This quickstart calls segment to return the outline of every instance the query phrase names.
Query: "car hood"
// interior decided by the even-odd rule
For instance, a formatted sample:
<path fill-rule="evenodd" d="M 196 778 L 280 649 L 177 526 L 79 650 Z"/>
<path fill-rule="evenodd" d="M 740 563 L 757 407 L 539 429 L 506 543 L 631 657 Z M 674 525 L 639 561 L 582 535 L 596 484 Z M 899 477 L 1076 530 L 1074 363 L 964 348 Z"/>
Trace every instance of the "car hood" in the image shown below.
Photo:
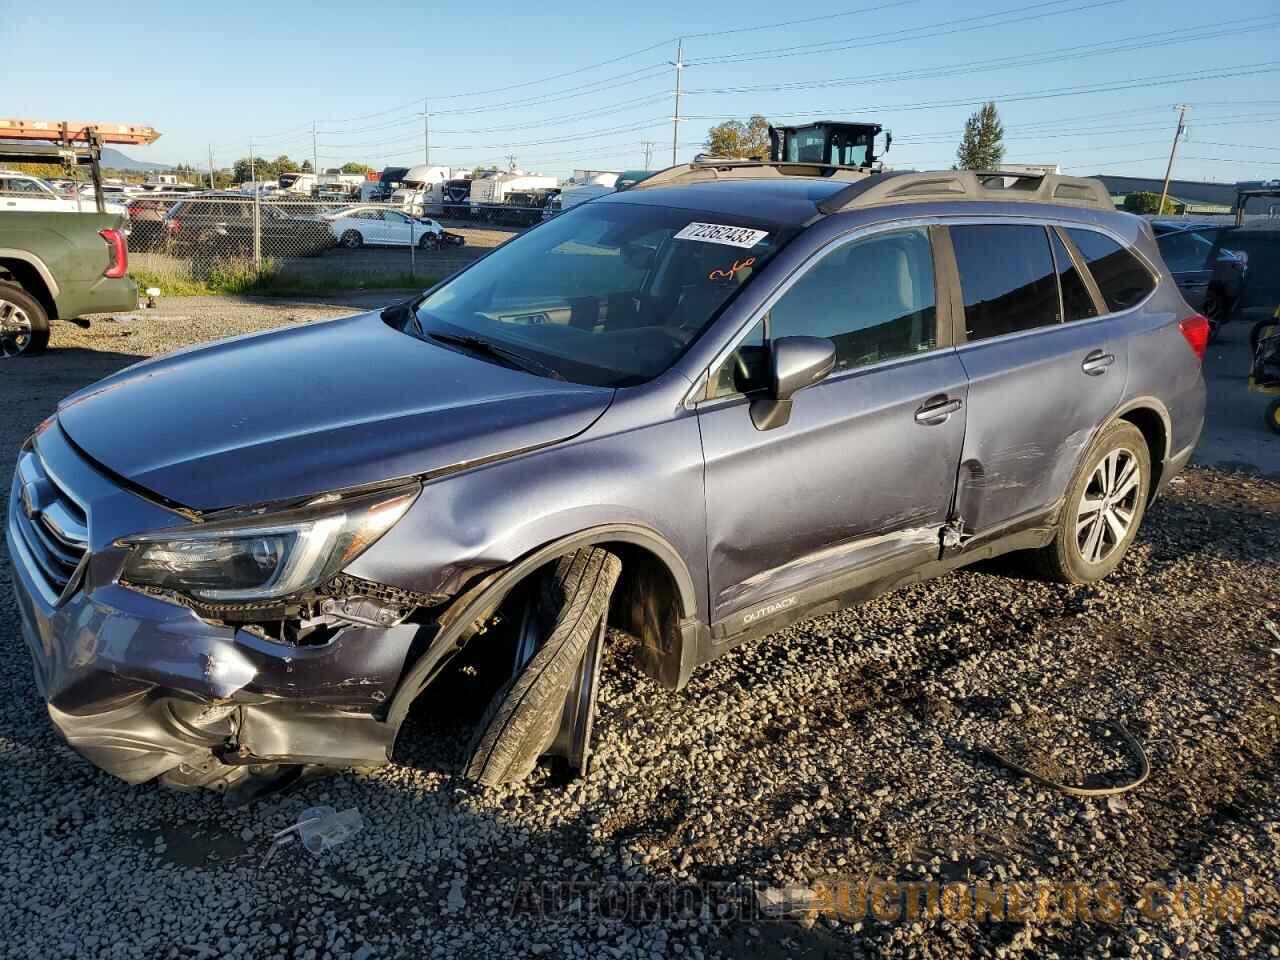
<path fill-rule="evenodd" d="M 399 332 L 373 313 L 227 340 L 135 365 L 65 399 L 58 409 L 61 428 L 83 452 L 117 475 L 176 504 L 201 511 L 296 498 L 403 477 L 429 475 L 561 441 L 582 432 L 604 412 L 613 397 L 612 389 L 570 384 L 503 367 Z"/>

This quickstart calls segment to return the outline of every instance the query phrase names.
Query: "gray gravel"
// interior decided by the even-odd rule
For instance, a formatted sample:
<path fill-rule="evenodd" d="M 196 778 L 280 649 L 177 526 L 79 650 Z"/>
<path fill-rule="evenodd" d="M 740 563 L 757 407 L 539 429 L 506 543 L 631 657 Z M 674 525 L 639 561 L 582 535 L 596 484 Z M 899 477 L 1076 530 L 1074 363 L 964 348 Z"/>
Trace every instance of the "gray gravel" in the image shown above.
<path fill-rule="evenodd" d="M 246 809 L 225 809 L 217 796 L 128 786 L 92 769 L 57 739 L 42 712 L 13 615 L 6 560 L 0 553 L 0 651 L 10 666 L 0 688 L 0 897 L 6 922 L 0 953 L 12 956 L 573 957 L 1116 956 L 1280 956 L 1280 785 L 1280 643 L 1264 624 L 1279 621 L 1280 484 L 1247 474 L 1195 469 L 1152 509 L 1136 547 L 1111 581 L 1068 589 L 1024 578 L 1008 562 L 968 571 L 788 629 L 699 670 L 685 692 L 667 693 L 636 672 L 626 636 L 611 635 L 601 693 L 598 767 L 588 779 L 561 786 L 545 768 L 521 789 L 482 792 L 458 779 L 462 743 L 476 706 L 443 694 L 412 717 L 393 766 L 312 782 Z M 1117 882 L 1125 893 L 1125 914 L 1114 924 L 956 922 L 930 919 L 849 923 L 718 919 L 714 911 L 661 922 L 510 916 L 521 879 L 628 879 L 660 883 L 725 882 L 775 885 L 867 878 Z M 335 304 L 218 300 L 168 300 L 158 313 L 81 332 L 60 324 L 51 356 L 0 368 L 0 473 L 6 488 L 17 444 L 63 394 L 138 357 L 216 336 L 349 313 Z M 1126 777 L 1123 750 L 1090 734 L 1096 718 L 1121 719 L 1148 750 L 1153 774 L 1141 788 L 1113 802 L 1069 798 L 1018 778 L 984 757 L 985 746 L 1049 775 L 1078 780 L 1107 769 Z M 1245 922 L 1151 921 L 1133 907 L 1143 881 L 1246 881 Z M 319 804 L 362 811 L 366 831 L 319 858 L 287 845 L 261 870 L 270 836 Z"/>

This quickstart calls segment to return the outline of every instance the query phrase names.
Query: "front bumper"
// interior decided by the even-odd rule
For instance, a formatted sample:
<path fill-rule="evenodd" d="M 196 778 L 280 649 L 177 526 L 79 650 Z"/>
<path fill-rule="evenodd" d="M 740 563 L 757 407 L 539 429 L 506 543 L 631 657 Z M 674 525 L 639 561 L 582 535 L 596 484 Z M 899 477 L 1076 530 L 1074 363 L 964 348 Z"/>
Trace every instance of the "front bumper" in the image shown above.
<path fill-rule="evenodd" d="M 30 524 L 40 521 L 39 502 L 32 517 L 23 498 L 19 472 L 10 491 L 6 533 L 21 629 L 33 660 L 36 683 L 54 725 L 71 746 L 103 770 L 136 784 L 174 769 L 284 761 L 368 766 L 388 761 L 394 730 L 380 719 L 383 706 L 392 695 L 419 627 L 409 624 L 383 629 L 353 626 L 339 631 L 325 645 L 299 646 L 269 640 L 246 631 L 202 620 L 186 607 L 127 589 L 115 582 L 124 553 L 112 545 L 119 537 L 182 522 L 176 515 L 112 483 L 70 445 L 55 422 L 39 433 L 34 454 L 58 492 L 82 508 L 88 532 L 88 550 L 66 590 L 51 581 Z"/>

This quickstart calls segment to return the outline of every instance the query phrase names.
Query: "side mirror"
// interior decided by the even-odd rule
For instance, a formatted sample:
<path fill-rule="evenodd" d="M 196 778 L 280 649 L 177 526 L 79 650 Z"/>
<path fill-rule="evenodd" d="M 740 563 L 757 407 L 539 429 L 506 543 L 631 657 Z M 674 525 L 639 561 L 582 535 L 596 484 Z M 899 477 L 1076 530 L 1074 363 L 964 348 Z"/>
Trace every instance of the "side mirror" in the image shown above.
<path fill-rule="evenodd" d="M 770 344 L 769 369 L 770 386 L 767 394 L 752 401 L 750 411 L 753 423 L 758 430 L 764 431 L 785 425 L 789 421 L 793 395 L 799 391 L 824 379 L 833 369 L 835 361 L 835 345 L 830 339 L 804 336 L 779 338 Z"/>

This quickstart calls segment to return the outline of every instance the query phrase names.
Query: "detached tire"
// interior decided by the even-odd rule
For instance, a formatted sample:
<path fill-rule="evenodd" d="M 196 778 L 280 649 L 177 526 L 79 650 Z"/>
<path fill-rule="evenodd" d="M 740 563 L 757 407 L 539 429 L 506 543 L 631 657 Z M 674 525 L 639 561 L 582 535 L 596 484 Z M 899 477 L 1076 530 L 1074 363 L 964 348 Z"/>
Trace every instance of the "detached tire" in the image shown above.
<path fill-rule="evenodd" d="M 1143 434 L 1132 424 L 1120 419 L 1106 427 L 1090 448 L 1066 494 L 1054 541 L 1031 555 L 1037 572 L 1048 579 L 1071 584 L 1090 583 L 1106 577 L 1118 566 L 1133 541 L 1144 517 L 1152 475 L 1150 455 Z"/>
<path fill-rule="evenodd" d="M 560 559 L 542 581 L 536 614 L 544 628 L 542 642 L 524 669 L 498 691 L 478 726 L 464 775 L 486 786 L 524 781 L 555 739 L 569 691 L 585 653 L 608 610 L 611 593 L 621 571 L 621 562 L 616 556 L 598 547 L 584 548 Z"/>
<path fill-rule="evenodd" d="M 0 281 L 0 359 L 38 356 L 46 351 L 50 336 L 48 315 L 43 305 L 19 285 Z"/>

